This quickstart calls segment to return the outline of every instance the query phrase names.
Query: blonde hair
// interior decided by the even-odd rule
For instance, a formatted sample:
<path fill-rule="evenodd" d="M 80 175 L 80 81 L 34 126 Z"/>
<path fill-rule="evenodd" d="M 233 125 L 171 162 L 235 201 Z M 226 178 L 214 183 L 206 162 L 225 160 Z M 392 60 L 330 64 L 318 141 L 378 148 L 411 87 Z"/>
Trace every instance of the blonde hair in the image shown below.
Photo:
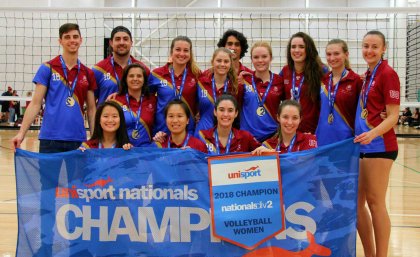
<path fill-rule="evenodd" d="M 188 62 L 189 67 L 196 78 L 201 74 L 201 71 L 196 62 L 194 58 L 194 56 L 192 48 L 192 43 L 191 39 L 186 36 L 177 36 L 172 40 L 170 49 L 170 53 L 172 56 L 174 46 L 177 41 L 182 41 L 187 42 L 190 46 L 190 59 Z"/>
<path fill-rule="evenodd" d="M 228 49 L 224 47 L 221 47 L 217 49 L 213 53 L 211 61 L 212 66 L 210 69 L 211 73 L 215 73 L 214 72 L 213 62 L 217 55 L 218 54 L 221 52 L 228 54 L 230 61 L 231 65 L 227 75 L 228 79 L 231 81 L 233 90 L 232 91 L 231 93 L 235 95 L 238 93 L 238 80 L 237 75 L 234 69 L 233 65 L 232 52 Z"/>
<path fill-rule="evenodd" d="M 345 54 L 349 54 L 348 47 L 347 43 L 344 40 L 338 39 L 333 39 L 328 42 L 326 47 L 333 44 L 337 44 L 341 45 L 342 50 Z M 344 64 L 346 69 L 351 69 L 350 63 L 348 58 L 346 58 Z"/>
<path fill-rule="evenodd" d="M 271 58 L 273 58 L 272 49 L 270 44 L 266 41 L 259 41 L 254 43 L 251 49 L 251 57 L 252 59 L 253 51 L 254 49 L 258 47 L 265 47 L 269 52 Z"/>

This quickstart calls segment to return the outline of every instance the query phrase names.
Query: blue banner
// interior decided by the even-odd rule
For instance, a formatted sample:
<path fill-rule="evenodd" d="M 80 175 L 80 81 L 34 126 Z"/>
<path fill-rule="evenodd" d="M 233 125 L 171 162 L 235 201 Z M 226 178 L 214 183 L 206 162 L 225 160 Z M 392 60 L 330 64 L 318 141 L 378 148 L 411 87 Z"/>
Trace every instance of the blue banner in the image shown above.
<path fill-rule="evenodd" d="M 356 230 L 356 209 L 359 147 L 350 140 L 308 151 L 280 155 L 281 177 L 284 199 L 285 230 L 251 251 L 212 237 L 207 156 L 193 150 L 136 148 L 126 151 L 119 149 L 108 149 L 77 151 L 55 154 L 42 154 L 29 152 L 18 149 L 15 156 L 18 211 L 18 241 L 16 257 L 39 256 L 166 256 L 249 256 L 355 256 Z"/>

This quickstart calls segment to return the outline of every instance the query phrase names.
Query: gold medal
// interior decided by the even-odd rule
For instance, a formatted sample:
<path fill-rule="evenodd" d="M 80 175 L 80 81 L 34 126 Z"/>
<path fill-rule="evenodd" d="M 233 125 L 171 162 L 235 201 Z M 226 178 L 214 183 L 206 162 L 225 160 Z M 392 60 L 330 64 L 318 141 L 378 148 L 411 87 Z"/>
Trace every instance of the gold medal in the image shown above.
<path fill-rule="evenodd" d="M 364 109 L 362 109 L 361 117 L 362 119 L 366 119 L 368 115 L 368 111 L 365 107 Z"/>
<path fill-rule="evenodd" d="M 332 113 L 331 112 L 328 116 L 328 123 L 331 124 L 332 124 L 332 123 L 334 119 L 334 117 Z"/>
<path fill-rule="evenodd" d="M 261 107 L 258 107 L 256 111 L 257 115 L 261 117 L 262 116 L 265 114 L 265 108 L 263 106 L 259 106 Z"/>
<path fill-rule="evenodd" d="M 137 130 L 133 130 L 131 134 L 132 138 L 134 139 L 138 139 L 139 137 L 139 131 Z"/>
<path fill-rule="evenodd" d="M 73 107 L 75 103 L 75 101 L 73 97 L 70 96 L 66 98 L 66 105 L 69 107 Z"/>

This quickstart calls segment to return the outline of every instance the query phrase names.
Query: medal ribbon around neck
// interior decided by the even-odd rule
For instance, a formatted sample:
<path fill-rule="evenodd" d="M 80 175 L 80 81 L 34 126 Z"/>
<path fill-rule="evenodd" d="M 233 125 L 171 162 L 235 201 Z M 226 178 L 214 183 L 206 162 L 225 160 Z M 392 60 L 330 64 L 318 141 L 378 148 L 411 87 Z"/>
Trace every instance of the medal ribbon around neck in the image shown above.
<path fill-rule="evenodd" d="M 259 107 L 263 107 L 264 109 L 264 104 L 266 100 L 270 89 L 272 85 L 274 75 L 275 74 L 271 72 L 270 80 L 266 90 L 261 100 L 258 92 L 256 86 L 253 74 L 252 77 L 252 85 L 254 92 L 255 92 L 258 104 Z"/>
<path fill-rule="evenodd" d="M 214 102 L 216 102 L 217 94 L 216 84 L 215 81 L 214 76 L 213 74 L 212 80 L 212 84 L 213 98 Z M 226 93 L 228 88 L 228 81 L 229 81 L 227 77 L 224 83 L 224 88 L 223 93 Z"/>
<path fill-rule="evenodd" d="M 289 154 L 292 150 L 294 146 L 296 138 L 296 133 L 295 135 L 292 139 L 287 149 L 287 151 Z M 281 144 L 280 142 L 279 142 L 276 147 L 276 151 L 279 152 L 280 152 Z"/>
<path fill-rule="evenodd" d="M 185 138 L 184 143 L 182 147 L 182 148 L 186 147 L 190 138 L 190 134 L 187 133 L 186 140 Z M 167 147 L 167 148 L 171 148 L 170 143 L 171 141 L 171 137 L 169 136 Z"/>
<path fill-rule="evenodd" d="M 139 107 L 136 114 L 137 114 L 137 119 L 135 118 L 132 109 L 131 111 L 129 96 L 127 92 L 126 97 L 126 99 L 130 115 L 131 115 L 132 119 L 136 121 L 134 130 L 139 131 L 139 127 L 142 107 L 143 95 L 141 96 L 140 101 Z M 134 139 L 136 139 L 135 137 Z"/>
<path fill-rule="evenodd" d="M 368 97 L 369 92 L 371 88 L 371 86 L 374 80 L 374 78 L 376 74 L 377 70 L 379 66 L 382 62 L 382 60 L 380 60 L 376 65 L 373 70 L 371 76 L 370 81 L 368 85 L 367 90 L 365 86 L 366 82 L 366 77 L 365 78 L 362 87 L 362 95 L 363 105 L 363 109 L 366 109 Z M 366 73 L 366 76 L 369 71 L 369 68 Z"/>
<path fill-rule="evenodd" d="M 71 86 L 70 87 L 68 79 L 67 68 L 65 62 L 61 54 L 60 56 L 60 60 L 65 78 L 66 82 L 67 87 L 68 85 L 69 93 L 69 97 L 73 97 L 73 94 L 77 83 L 78 77 L 80 70 L 81 64 L 79 59 L 77 59 L 77 63 L 78 69 L 77 74 L 74 80 L 73 81 Z"/>
<path fill-rule="evenodd" d="M 174 75 L 174 68 L 172 68 L 170 73 L 171 75 L 172 84 L 174 88 L 174 92 L 175 96 L 177 99 L 181 99 L 182 93 L 184 87 L 187 74 L 187 68 L 184 69 L 182 80 L 179 91 L 177 89 L 176 84 L 175 78 Z M 179 95 L 178 93 L 179 92 Z"/>
<path fill-rule="evenodd" d="M 339 80 L 336 85 L 334 89 L 334 93 L 332 93 L 332 90 L 331 90 L 333 82 L 333 73 L 330 74 L 330 77 L 328 85 L 328 93 L 329 105 L 330 111 L 329 109 L 329 114 L 332 115 L 334 107 L 334 105 L 338 89 L 340 83 L 342 79 L 345 75 L 347 71 L 348 70 L 344 69 Z"/>
<path fill-rule="evenodd" d="M 216 127 L 214 134 L 215 138 L 216 154 L 220 154 L 219 139 L 217 129 Z M 232 137 L 233 135 L 232 130 L 231 130 L 228 137 L 228 141 L 227 141 L 225 154 L 229 154 L 230 150 L 230 148 Z"/>
<path fill-rule="evenodd" d="M 114 58 L 112 55 L 111 60 L 111 64 L 113 68 L 114 74 L 117 84 L 117 87 L 120 83 L 120 80 L 118 74 L 117 74 L 114 62 Z M 132 62 L 130 57 L 128 60 L 128 64 L 129 66 Z"/>
<path fill-rule="evenodd" d="M 296 88 L 296 77 L 295 70 L 293 70 L 292 77 L 292 93 L 293 99 L 299 102 L 300 98 L 300 95 L 302 87 L 304 81 L 304 77 L 302 74 L 302 78 L 299 84 L 298 88 Z"/>

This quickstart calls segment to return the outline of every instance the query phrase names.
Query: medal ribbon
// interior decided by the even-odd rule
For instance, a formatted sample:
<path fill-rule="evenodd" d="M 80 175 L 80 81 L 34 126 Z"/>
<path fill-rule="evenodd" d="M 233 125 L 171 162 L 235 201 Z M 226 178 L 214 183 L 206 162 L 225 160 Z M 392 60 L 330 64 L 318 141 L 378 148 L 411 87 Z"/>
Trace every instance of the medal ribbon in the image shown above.
<path fill-rule="evenodd" d="M 184 139 L 184 143 L 182 147 L 182 148 L 186 147 L 190 138 L 190 134 L 187 134 L 185 141 Z M 171 148 L 170 144 L 171 140 L 170 136 L 168 140 L 167 148 Z"/>
<path fill-rule="evenodd" d="M 213 96 L 214 102 L 216 102 L 217 92 L 215 80 L 213 75 L 212 80 L 212 86 Z M 228 79 L 227 77 L 224 83 L 224 88 L 223 93 L 226 93 L 227 92 L 228 84 Z"/>
<path fill-rule="evenodd" d="M 115 68 L 114 59 L 113 55 L 111 58 L 111 64 L 113 68 L 115 78 L 117 82 L 117 86 L 118 85 L 120 84 L 120 80 Z M 132 62 L 130 57 L 128 60 L 128 64 L 129 66 Z"/>
<path fill-rule="evenodd" d="M 293 70 L 292 77 L 292 89 L 293 99 L 297 101 L 301 100 L 300 99 L 300 95 L 302 87 L 304 80 L 304 76 L 302 76 L 302 78 L 299 84 L 298 88 L 296 88 L 296 77 L 295 70 Z"/>
<path fill-rule="evenodd" d="M 274 75 L 275 74 L 271 72 L 270 80 L 266 90 L 261 100 L 260 99 L 256 86 L 254 79 L 254 76 L 252 76 L 252 86 L 254 91 L 256 95 L 257 100 L 259 107 L 263 107 L 267 97 L 270 89 L 272 85 Z"/>
<path fill-rule="evenodd" d="M 171 75 L 172 84 L 174 88 L 174 92 L 175 96 L 177 99 L 181 99 L 182 93 L 184 86 L 186 78 L 187 72 L 187 68 L 184 69 L 183 76 L 179 91 L 177 90 L 174 74 L 174 69 L 172 68 L 170 73 Z M 178 93 L 179 92 L 179 95 Z"/>
<path fill-rule="evenodd" d="M 345 75 L 347 70 L 345 69 L 344 69 L 341 75 L 340 79 L 337 83 L 334 89 L 334 93 L 332 93 L 331 86 L 332 88 L 333 80 L 333 75 L 331 72 L 328 86 L 328 93 L 329 105 L 330 109 L 329 114 L 332 114 L 333 112 L 335 100 L 339 85 L 341 80 L 344 76 Z"/>
<path fill-rule="evenodd" d="M 295 135 L 292 139 L 287 149 L 287 151 L 289 154 L 292 150 L 294 146 L 296 138 L 296 133 Z M 276 151 L 279 152 L 281 147 L 281 143 L 279 142 L 276 147 Z"/>
<path fill-rule="evenodd" d="M 136 121 L 135 127 L 135 131 L 136 129 L 138 132 L 139 127 L 142 107 L 143 96 L 141 96 L 140 101 L 139 107 L 137 111 L 137 119 L 135 118 L 130 106 L 130 102 L 128 92 L 126 95 L 126 99 L 130 115 L 131 115 L 132 119 Z"/>
<path fill-rule="evenodd" d="M 377 69 L 381 63 L 382 61 L 381 59 L 376 65 L 373 70 L 372 73 L 369 84 L 368 85 L 367 89 L 365 88 L 366 78 L 365 76 L 365 78 L 362 87 L 362 92 L 363 108 L 366 109 L 368 97 L 368 94 L 370 90 L 372 84 L 374 80 L 374 78 L 376 74 Z M 369 70 L 369 68 L 366 73 L 366 77 Z"/>
<path fill-rule="evenodd" d="M 66 85 L 69 86 L 69 96 L 70 97 L 72 97 L 77 83 L 78 77 L 80 70 L 81 64 L 79 59 L 77 59 L 77 61 L 78 69 L 77 74 L 74 80 L 73 81 L 71 86 L 70 87 L 69 84 L 67 70 L 67 68 L 63 58 L 61 54 L 60 56 L 60 60 L 62 67 L 66 82 Z"/>
<path fill-rule="evenodd" d="M 233 135 L 232 130 L 231 130 L 228 137 L 228 141 L 227 141 L 225 154 L 228 154 L 230 152 L 230 148 L 232 137 Z M 216 127 L 215 132 L 215 140 L 216 150 L 216 154 L 220 154 L 219 139 L 217 129 Z"/>

